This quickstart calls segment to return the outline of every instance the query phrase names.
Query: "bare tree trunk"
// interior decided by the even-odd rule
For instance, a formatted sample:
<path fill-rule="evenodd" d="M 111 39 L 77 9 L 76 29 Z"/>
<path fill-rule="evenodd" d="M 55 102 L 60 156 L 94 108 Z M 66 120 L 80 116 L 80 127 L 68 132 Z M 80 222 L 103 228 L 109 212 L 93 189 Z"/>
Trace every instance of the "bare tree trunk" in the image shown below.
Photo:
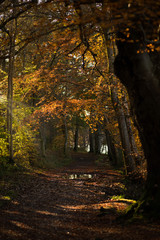
<path fill-rule="evenodd" d="M 66 118 L 67 117 L 63 116 L 63 121 L 62 130 L 64 137 L 64 150 L 63 150 L 65 157 L 67 154 L 68 140 L 68 130 L 67 125 Z"/>
<path fill-rule="evenodd" d="M 96 155 L 100 154 L 100 146 L 101 148 L 100 139 L 100 127 L 98 123 L 97 125 L 97 129 L 94 133 L 95 139 L 95 154 L 98 154 Z"/>
<path fill-rule="evenodd" d="M 86 136 L 84 131 L 83 134 L 83 148 L 86 149 Z M 85 130 L 86 130 L 86 129 L 85 128 Z"/>
<path fill-rule="evenodd" d="M 7 123 L 8 141 L 9 158 L 9 162 L 12 164 L 14 163 L 13 156 L 13 131 L 12 127 L 13 115 L 13 82 L 14 66 L 15 48 L 16 27 L 16 20 L 14 20 L 14 22 L 12 25 L 10 32 L 10 42 L 9 57 L 9 61 L 8 78 L 8 86 L 7 103 Z"/>
<path fill-rule="evenodd" d="M 89 128 L 89 137 L 90 149 L 90 153 L 94 153 L 94 134 L 92 132 L 91 128 Z"/>
<path fill-rule="evenodd" d="M 125 165 L 127 173 L 132 173 L 136 168 L 135 161 L 132 155 L 131 147 L 130 142 L 126 120 L 124 112 L 121 106 L 120 105 L 119 100 L 117 94 L 115 90 L 113 90 L 112 93 L 112 97 L 113 105 L 115 109 L 117 117 L 119 128 L 122 145 L 124 153 L 125 161 Z"/>
<path fill-rule="evenodd" d="M 46 155 L 46 129 L 45 120 L 46 119 L 42 118 L 41 126 L 40 127 L 40 131 L 41 145 L 41 149 L 42 157 L 44 157 L 45 159 Z"/>
<path fill-rule="evenodd" d="M 6 69 L 6 62 L 4 57 L 2 60 L 1 58 L 1 68 L 5 73 Z"/>
<path fill-rule="evenodd" d="M 74 151 L 76 151 L 77 153 L 78 149 L 78 141 L 79 131 L 78 118 L 76 115 L 76 126 L 74 138 Z"/>
<path fill-rule="evenodd" d="M 0 64 L 2 71 L 4 71 L 5 73 L 6 69 L 6 62 L 5 57 L 0 59 Z M 3 32 L 2 31 L 1 36 L 2 39 L 5 38 L 5 34 L 7 34 Z"/>
<path fill-rule="evenodd" d="M 104 124 L 105 128 L 104 130 L 106 138 L 106 140 L 108 148 L 108 155 L 110 160 L 113 165 L 120 165 L 119 157 L 118 155 L 118 151 L 115 146 L 113 137 L 112 136 L 109 130 L 106 128 L 108 123 L 109 123 L 107 116 L 105 116 L 104 120 Z"/>
<path fill-rule="evenodd" d="M 105 133 L 108 149 L 108 156 L 111 163 L 111 164 L 116 165 L 117 165 L 117 160 L 116 151 L 115 147 L 113 143 L 113 140 L 110 133 L 107 129 L 105 129 Z"/>
<path fill-rule="evenodd" d="M 131 146 L 131 150 L 135 159 L 135 162 L 137 166 L 140 165 L 141 165 L 141 156 L 139 154 L 135 140 L 135 139 L 132 128 L 131 123 L 128 104 L 126 97 L 127 96 L 124 96 L 123 101 L 124 101 L 125 111 L 126 112 L 125 115 L 127 127 L 130 141 Z"/>
<path fill-rule="evenodd" d="M 131 149 L 129 136 L 127 126 L 124 112 L 122 107 L 121 106 L 116 89 L 116 80 L 113 74 L 111 77 L 111 84 L 115 86 L 111 88 L 111 94 L 113 105 L 114 108 L 116 113 L 119 126 L 120 133 L 122 145 L 124 152 L 125 161 L 125 165 L 127 173 L 131 173 L 136 170 L 136 166 L 134 158 L 133 158 Z M 114 72 L 114 51 L 112 42 L 110 40 L 110 44 L 109 48 L 107 43 L 107 48 L 109 63 L 109 71 L 112 75 Z M 108 39 L 108 31 L 105 35 L 106 39 L 106 42 Z M 106 35 L 107 33 L 107 37 Z"/>
<path fill-rule="evenodd" d="M 23 70 L 25 70 L 26 64 L 26 50 L 24 49 L 22 53 L 23 54 L 22 57 L 22 65 L 23 67 L 22 66 Z"/>
<path fill-rule="evenodd" d="M 115 74 L 119 77 L 121 81 L 126 87 L 129 95 L 132 108 L 136 117 L 135 120 L 138 127 L 139 132 L 143 147 L 145 156 L 147 160 L 147 179 L 145 193 L 140 200 L 139 204 L 137 206 L 136 212 L 140 211 L 153 217 L 157 216 L 159 219 L 160 203 L 160 147 L 159 143 L 160 135 L 160 84 L 159 86 L 160 78 L 160 71 L 159 69 L 160 55 L 158 51 L 148 53 L 146 43 L 141 39 L 139 39 L 140 34 L 144 34 L 141 29 L 135 30 L 137 29 L 131 29 L 130 39 L 126 39 L 126 35 L 122 33 L 118 33 L 118 39 L 117 43 L 118 49 L 118 54 L 115 60 L 114 67 L 115 65 Z"/>

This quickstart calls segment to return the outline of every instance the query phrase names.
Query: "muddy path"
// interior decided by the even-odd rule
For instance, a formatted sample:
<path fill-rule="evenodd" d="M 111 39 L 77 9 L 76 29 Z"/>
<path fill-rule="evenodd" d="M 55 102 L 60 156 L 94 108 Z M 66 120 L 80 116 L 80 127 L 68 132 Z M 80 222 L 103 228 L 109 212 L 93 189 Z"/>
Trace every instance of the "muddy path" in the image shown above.
<path fill-rule="evenodd" d="M 153 240 L 160 240 L 160 224 L 155 222 L 145 223 L 127 223 L 123 222 L 117 223 L 116 219 L 120 211 L 124 210 L 128 205 L 128 201 L 113 200 L 110 196 L 122 194 L 124 191 L 123 178 L 117 171 L 113 171 L 109 166 L 98 166 L 94 163 L 95 157 L 90 155 L 83 154 L 73 156 L 76 161 L 69 167 L 57 170 L 47 171 L 40 173 L 34 173 L 28 176 L 18 176 L 19 180 L 19 184 L 16 189 L 18 193 L 14 200 L 0 208 L 0 240 L 77 240 L 123 240 Z M 103 208 L 108 209 L 104 215 Z"/>

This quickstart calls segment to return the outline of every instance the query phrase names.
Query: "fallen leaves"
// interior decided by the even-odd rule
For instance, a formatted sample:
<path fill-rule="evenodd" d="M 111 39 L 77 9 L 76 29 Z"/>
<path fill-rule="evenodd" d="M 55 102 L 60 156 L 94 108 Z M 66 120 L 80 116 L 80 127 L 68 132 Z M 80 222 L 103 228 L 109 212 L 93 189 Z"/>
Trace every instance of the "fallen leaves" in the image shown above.
<path fill-rule="evenodd" d="M 117 224 L 115 220 L 120 213 L 124 211 L 131 202 L 129 199 L 115 197 L 111 200 L 111 196 L 116 196 L 117 192 L 125 191 L 123 183 L 123 177 L 118 172 L 102 167 L 95 166 L 93 159 L 86 157 L 84 162 L 80 161 L 80 154 L 76 156 L 77 160 L 69 167 L 57 170 L 38 172 L 32 173 L 28 176 L 22 175 L 17 176 L 19 184 L 16 188 L 18 192 L 15 199 L 1 209 L 0 224 L 0 239 L 22 240 L 54 240 L 69 239 L 81 240 L 85 239 L 92 240 L 98 239 L 121 240 L 129 239 L 130 240 L 159 240 L 160 232 L 159 224 L 155 223 L 153 229 L 153 224 L 145 223 L 138 223 L 138 226 L 133 223 L 129 225 L 125 225 L 122 223 Z M 71 175 L 77 176 L 74 178 L 70 178 Z M 83 179 L 83 173 L 85 177 Z"/>

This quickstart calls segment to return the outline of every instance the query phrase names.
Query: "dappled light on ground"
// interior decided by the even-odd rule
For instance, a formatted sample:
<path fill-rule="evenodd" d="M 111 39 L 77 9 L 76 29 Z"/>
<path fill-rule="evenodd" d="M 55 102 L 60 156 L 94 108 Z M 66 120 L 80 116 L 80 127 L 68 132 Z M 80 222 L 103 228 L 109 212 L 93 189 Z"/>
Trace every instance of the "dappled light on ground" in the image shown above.
<path fill-rule="evenodd" d="M 22 175 L 18 176 L 20 184 L 18 187 L 18 193 L 14 201 L 10 201 L 2 207 L 0 218 L 0 239 L 5 240 L 62 240 L 69 240 L 73 239 L 78 240 L 94 240 L 99 239 L 108 240 L 127 240 L 156 240 L 160 239 L 160 223 L 134 223 L 116 222 L 117 217 L 130 205 L 132 201 L 123 198 L 119 199 L 115 195 L 120 195 L 124 193 L 123 177 L 118 172 L 102 167 L 96 166 L 90 158 L 86 158 L 86 162 L 82 164 L 81 162 L 74 163 L 68 168 L 43 172 L 38 172 L 33 174 L 26 179 Z M 80 178 L 84 174 L 94 176 L 91 178 Z M 70 178 L 71 174 L 79 176 L 75 178 Z"/>

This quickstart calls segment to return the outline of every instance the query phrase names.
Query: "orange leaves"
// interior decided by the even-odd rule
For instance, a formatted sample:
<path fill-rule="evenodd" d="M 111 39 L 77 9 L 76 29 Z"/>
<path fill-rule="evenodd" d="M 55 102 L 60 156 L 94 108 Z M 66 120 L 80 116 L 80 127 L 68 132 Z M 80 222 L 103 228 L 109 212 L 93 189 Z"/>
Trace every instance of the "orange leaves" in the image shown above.
<path fill-rule="evenodd" d="M 60 101 L 56 100 L 52 102 L 44 104 L 35 111 L 35 115 L 45 116 L 49 116 L 53 118 L 58 117 L 56 118 L 61 118 L 62 114 L 65 115 L 70 116 L 74 114 L 76 111 L 76 113 L 84 108 L 83 107 L 88 103 L 87 99 L 86 101 L 82 100 L 70 99 L 71 100 L 64 101 Z"/>

